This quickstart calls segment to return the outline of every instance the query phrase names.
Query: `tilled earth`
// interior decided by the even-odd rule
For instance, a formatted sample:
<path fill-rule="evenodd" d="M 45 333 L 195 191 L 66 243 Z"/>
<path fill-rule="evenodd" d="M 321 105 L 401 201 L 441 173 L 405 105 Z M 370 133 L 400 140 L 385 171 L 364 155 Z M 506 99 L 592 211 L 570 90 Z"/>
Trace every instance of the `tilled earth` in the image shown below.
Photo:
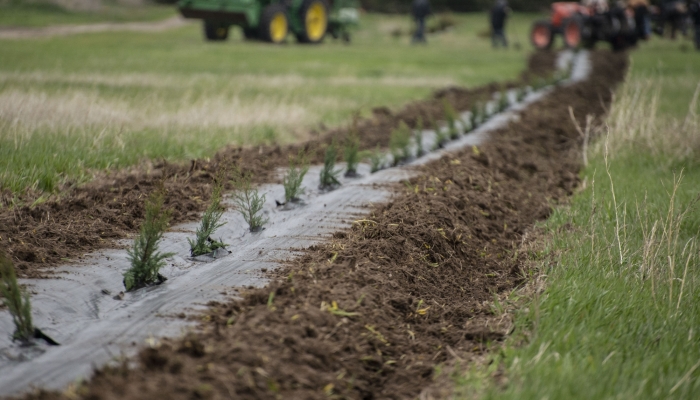
<path fill-rule="evenodd" d="M 331 130 L 317 135 L 317 139 L 295 146 L 264 146 L 253 148 L 230 147 L 221 151 L 210 160 L 193 160 L 188 163 L 146 163 L 130 170 L 118 171 L 102 175 L 89 184 L 75 188 L 65 187 L 60 197 L 38 205 L 12 208 L 4 207 L 0 210 L 0 248 L 10 255 L 18 269 L 18 276 L 25 278 L 45 277 L 54 266 L 98 249 L 115 246 L 115 240 L 124 238 L 138 230 L 144 215 L 144 199 L 162 180 L 167 191 L 166 205 L 172 210 L 172 223 L 197 220 L 208 203 L 213 178 L 220 169 L 238 166 L 245 172 L 250 172 L 257 183 L 271 183 L 276 181 L 275 171 L 280 167 L 288 166 L 289 158 L 303 149 L 312 164 L 320 164 L 326 146 L 333 140 L 342 143 L 350 132 L 355 132 L 363 149 L 374 149 L 377 145 L 387 148 L 391 131 L 402 121 L 414 127 L 419 117 L 427 124 L 431 119 L 440 120 L 444 117 L 443 100 L 449 101 L 456 110 L 469 110 L 475 102 L 490 98 L 493 92 L 527 82 L 534 77 L 551 73 L 554 67 L 555 53 L 541 52 L 529 58 L 528 68 L 517 82 L 487 85 L 473 89 L 451 88 L 439 91 L 430 99 L 409 104 L 397 112 L 382 108 L 376 109 L 372 118 L 356 122 L 349 127 Z M 8 192 L 0 193 L 0 204 L 9 205 L 13 195 Z M 31 204 L 39 195 L 35 193 L 28 193 L 23 196 L 26 203 Z"/>
<path fill-rule="evenodd" d="M 569 106 L 581 122 L 588 113 L 602 119 L 611 99 L 611 91 L 623 79 L 627 66 L 627 55 L 594 51 L 592 77 L 585 82 L 559 88 L 521 113 L 520 119 L 492 133 L 488 143 L 422 166 L 417 177 L 398 189 L 392 202 L 377 207 L 346 231 L 337 232 L 329 243 L 307 249 L 303 255 L 287 264 L 267 288 L 244 291 L 241 300 L 212 305 L 198 332 L 141 351 L 135 368 L 120 367 L 102 368 L 89 383 L 68 394 L 38 392 L 28 397 L 39 399 L 69 398 L 102 399 L 205 398 L 278 399 L 404 399 L 417 397 L 433 380 L 435 367 L 455 357 L 468 360 L 485 351 L 487 341 L 498 341 L 508 332 L 499 326 L 490 306 L 495 294 L 511 290 L 525 280 L 525 257 L 517 251 L 527 230 L 550 213 L 552 204 L 567 198 L 577 186 L 581 155 L 579 135 L 569 117 Z"/>

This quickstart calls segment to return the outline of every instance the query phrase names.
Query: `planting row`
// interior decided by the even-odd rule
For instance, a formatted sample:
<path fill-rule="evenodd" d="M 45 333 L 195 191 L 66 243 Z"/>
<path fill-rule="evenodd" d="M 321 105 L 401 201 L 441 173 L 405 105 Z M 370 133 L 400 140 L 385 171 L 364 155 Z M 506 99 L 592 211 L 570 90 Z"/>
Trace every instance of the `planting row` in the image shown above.
<path fill-rule="evenodd" d="M 432 150 L 444 147 L 448 142 L 472 131 L 498 113 L 521 101 L 531 92 L 562 81 L 566 75 L 561 73 L 550 78 L 537 81 L 533 86 L 514 89 L 494 94 L 495 101 L 475 104 L 471 111 L 460 114 L 447 102 L 443 103 L 444 122 L 441 126 L 434 120 L 428 121 L 431 130 L 423 130 L 424 121 L 419 121 L 413 132 L 403 121 L 391 134 L 388 154 L 379 149 L 365 152 L 359 150 L 359 141 L 356 135 L 350 135 L 341 146 L 334 142 L 326 148 L 323 167 L 320 173 L 320 190 L 330 191 L 341 185 L 339 178 L 344 169 L 336 168 L 336 161 L 341 157 L 345 163 L 345 176 L 350 178 L 357 177 L 357 166 L 365 159 L 370 165 L 372 173 L 388 167 L 403 164 Z M 251 232 L 260 232 L 268 221 L 262 213 L 266 197 L 255 188 L 250 176 L 237 171 L 222 171 L 214 178 L 213 195 L 193 238 L 188 240 L 192 257 L 207 255 L 214 257 L 227 247 L 223 240 L 214 238 L 216 230 L 224 225 L 220 221 L 224 213 L 223 198 L 223 187 L 228 176 L 234 176 L 231 198 L 236 209 L 241 213 Z M 166 259 L 174 254 L 159 252 L 159 244 L 169 224 L 170 212 L 164 205 L 165 189 L 162 185 L 145 200 L 145 218 L 140 230 L 131 247 L 127 250 L 130 267 L 123 275 L 123 284 L 127 292 L 164 282 L 168 279 L 160 273 Z M 52 344 L 57 344 L 32 325 L 30 297 L 18 284 L 11 260 L 0 253 L 0 293 L 8 310 L 12 315 L 15 328 L 12 339 L 29 344 L 33 339 L 40 338 Z M 309 169 L 309 161 L 302 151 L 291 159 L 289 167 L 283 179 L 284 193 L 284 206 L 299 204 L 305 191 L 302 182 Z M 423 138 L 426 133 L 434 137 Z"/>

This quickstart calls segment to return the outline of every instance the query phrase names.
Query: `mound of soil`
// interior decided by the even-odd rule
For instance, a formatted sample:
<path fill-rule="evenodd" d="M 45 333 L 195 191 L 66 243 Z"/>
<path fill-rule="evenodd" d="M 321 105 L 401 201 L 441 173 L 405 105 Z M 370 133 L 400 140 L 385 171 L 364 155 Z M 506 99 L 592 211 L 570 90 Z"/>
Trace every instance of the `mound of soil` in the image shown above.
<path fill-rule="evenodd" d="M 492 84 L 473 89 L 451 88 L 437 92 L 432 99 L 410 103 L 395 114 L 387 109 L 376 109 L 373 118 L 354 123 L 351 127 L 331 130 L 304 144 L 291 146 L 264 146 L 253 148 L 230 147 L 222 150 L 210 160 L 193 160 L 188 163 L 146 163 L 136 168 L 113 172 L 99 177 L 87 185 L 67 190 L 58 198 L 33 206 L 0 209 L 0 247 L 14 260 L 20 278 L 38 278 L 50 273 L 52 267 L 101 248 L 116 247 L 115 241 L 138 231 L 144 215 L 144 200 L 162 180 L 167 191 L 166 204 L 172 211 L 172 223 L 197 220 L 208 203 L 213 179 L 219 169 L 237 167 L 251 174 L 257 183 L 276 182 L 275 170 L 288 165 L 290 157 L 304 150 L 312 164 L 322 163 L 325 148 L 333 139 L 343 141 L 351 131 L 358 135 L 362 149 L 373 149 L 377 146 L 387 147 L 391 132 L 403 121 L 414 127 L 419 116 L 425 121 L 443 119 L 443 100 L 449 101 L 456 110 L 469 110 L 474 102 L 486 99 L 503 86 L 510 87 L 529 81 L 533 76 L 550 74 L 554 67 L 555 54 L 543 52 L 531 56 L 528 70 L 523 73 L 519 81 L 500 85 Z M 0 202 L 8 206 L 12 198 L 11 193 L 0 193 Z M 37 199 L 35 194 L 24 199 L 28 205 Z"/>
<path fill-rule="evenodd" d="M 524 258 L 517 250 L 525 232 L 551 212 L 551 204 L 571 195 L 577 184 L 581 157 L 579 136 L 569 118 L 569 106 L 581 120 L 588 114 L 601 118 L 611 100 L 611 89 L 622 80 L 627 66 L 627 55 L 600 52 L 592 53 L 593 79 L 572 86 L 562 87 L 521 113 L 520 119 L 493 133 L 488 144 L 446 157 L 421 167 L 419 176 L 398 189 L 394 202 L 378 207 L 346 231 L 336 233 L 329 243 L 307 249 L 303 255 L 289 263 L 267 288 L 244 292 L 242 300 L 212 305 L 200 332 L 141 351 L 137 368 L 123 367 L 100 369 L 91 381 L 76 392 L 84 399 L 223 398 L 258 399 L 324 399 L 329 397 L 357 399 L 413 399 L 431 382 L 435 366 L 457 356 L 467 360 L 484 351 L 487 342 L 500 340 L 507 332 L 499 328 L 490 306 L 494 295 L 514 288 L 525 279 Z M 66 398 L 63 394 L 42 392 L 28 397 L 38 399 Z"/>

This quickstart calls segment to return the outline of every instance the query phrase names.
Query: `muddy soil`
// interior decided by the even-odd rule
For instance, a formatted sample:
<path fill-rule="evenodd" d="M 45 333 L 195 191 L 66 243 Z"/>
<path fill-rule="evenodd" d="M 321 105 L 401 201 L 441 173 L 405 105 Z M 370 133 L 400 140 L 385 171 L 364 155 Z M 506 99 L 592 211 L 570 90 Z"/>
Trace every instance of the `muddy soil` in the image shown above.
<path fill-rule="evenodd" d="M 567 198 L 577 186 L 581 158 L 579 136 L 569 118 L 569 106 L 582 121 L 588 113 L 602 119 L 611 99 L 611 91 L 623 79 L 628 60 L 624 54 L 592 52 L 593 73 L 590 80 L 558 89 L 521 113 L 520 120 L 492 133 L 489 143 L 421 166 L 417 177 L 398 189 L 394 202 L 377 207 L 348 230 L 336 233 L 328 244 L 308 248 L 301 257 L 290 261 L 267 288 L 245 291 L 242 299 L 223 304 L 212 304 L 199 332 L 143 350 L 134 369 L 126 365 L 99 370 L 91 381 L 70 394 L 36 393 L 28 398 L 147 399 L 153 398 L 324 399 L 329 397 L 355 399 L 413 399 L 432 381 L 435 366 L 456 357 L 468 360 L 484 352 L 488 342 L 501 340 L 507 333 L 491 310 L 493 295 L 515 288 L 527 275 L 523 268 L 525 256 L 517 251 L 527 229 L 550 214 L 552 204 Z"/>
<path fill-rule="evenodd" d="M 500 84 L 491 84 L 472 89 L 450 88 L 438 91 L 431 99 L 414 102 L 395 112 L 384 108 L 376 109 L 372 118 L 354 122 L 352 126 L 316 133 L 317 139 L 298 145 L 288 146 L 232 147 L 224 149 L 208 160 L 193 160 L 187 163 L 147 162 L 132 169 L 101 173 L 91 183 L 78 187 L 66 187 L 60 196 L 35 206 L 8 208 L 12 198 L 9 192 L 0 192 L 0 246 L 14 261 L 20 278 L 39 278 L 49 275 L 52 267 L 102 248 L 115 248 L 117 239 L 124 238 L 138 230 L 144 215 L 144 199 L 162 180 L 167 190 L 166 204 L 172 211 L 172 224 L 196 220 L 207 205 L 213 179 L 219 169 L 237 167 L 250 174 L 257 183 L 277 183 L 276 169 L 288 165 L 289 159 L 303 149 L 312 164 L 321 164 L 325 148 L 332 140 L 343 141 L 351 131 L 358 135 L 362 149 L 374 149 L 377 145 L 387 148 L 391 132 L 402 120 L 414 127 L 419 116 L 425 122 L 443 117 L 443 101 L 448 100 L 456 110 L 468 111 L 475 102 L 487 99 L 496 91 L 529 82 L 534 77 L 550 74 L 554 68 L 555 53 L 541 52 L 530 56 L 527 69 L 517 81 Z M 32 204 L 40 194 L 27 192 L 24 197 L 25 204 Z"/>

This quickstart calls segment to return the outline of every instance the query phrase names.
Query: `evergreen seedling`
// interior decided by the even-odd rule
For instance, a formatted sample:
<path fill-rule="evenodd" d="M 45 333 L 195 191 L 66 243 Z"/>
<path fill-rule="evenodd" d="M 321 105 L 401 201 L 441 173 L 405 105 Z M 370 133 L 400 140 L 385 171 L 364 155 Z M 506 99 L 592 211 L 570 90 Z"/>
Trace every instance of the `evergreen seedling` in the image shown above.
<path fill-rule="evenodd" d="M 522 87 L 517 89 L 517 102 L 522 102 L 525 98 L 527 95 L 527 89 L 524 87 Z"/>
<path fill-rule="evenodd" d="M 344 151 L 344 158 L 346 162 L 346 170 L 345 177 L 357 177 L 357 167 L 359 163 L 360 159 L 359 150 L 359 139 L 353 133 L 347 140 L 345 144 Z"/>
<path fill-rule="evenodd" d="M 509 108 L 510 104 L 510 102 L 508 98 L 508 94 L 507 90 L 503 90 L 500 94 L 499 99 L 499 103 L 498 107 L 500 112 L 504 111 Z"/>
<path fill-rule="evenodd" d="M 379 145 L 377 145 L 376 149 L 370 154 L 369 159 L 370 159 L 371 173 L 375 173 L 384 167 L 383 163 L 384 155 L 381 151 Z"/>
<path fill-rule="evenodd" d="M 448 141 L 449 139 L 447 133 L 442 131 L 437 123 L 434 119 L 431 119 L 431 125 L 434 131 L 435 131 L 436 137 L 434 146 L 434 150 L 439 148 L 443 148 Z"/>
<path fill-rule="evenodd" d="M 411 143 L 410 142 L 411 138 L 410 129 L 403 121 L 401 121 L 398 128 L 393 131 L 390 138 L 390 147 L 394 160 L 394 165 L 398 165 L 400 163 L 410 159 L 411 155 L 410 147 Z"/>
<path fill-rule="evenodd" d="M 145 219 L 131 249 L 128 250 L 128 258 L 131 264 L 131 268 L 125 272 L 123 281 L 127 292 L 155 283 L 161 283 L 167 279 L 158 272 L 165 264 L 165 259 L 174 253 L 158 253 L 158 246 L 169 223 L 170 212 L 164 208 L 164 190 L 162 186 L 147 197 L 145 208 Z"/>
<path fill-rule="evenodd" d="M 422 117 L 418 117 L 416 124 L 416 132 L 415 136 L 416 148 L 417 156 L 419 157 L 425 154 L 425 150 L 423 144 L 423 122 Z"/>
<path fill-rule="evenodd" d="M 482 121 L 481 118 L 481 108 L 480 103 L 475 103 L 472 107 L 470 118 L 470 120 L 471 128 L 474 129 L 480 125 Z"/>
<path fill-rule="evenodd" d="M 204 213 L 199 227 L 197 228 L 195 240 L 188 239 L 190 246 L 191 257 L 194 257 L 210 253 L 226 246 L 221 240 L 217 241 L 211 238 L 217 229 L 226 224 L 218 222 L 225 211 L 221 205 L 222 187 L 220 178 L 214 185 L 210 204 Z"/>
<path fill-rule="evenodd" d="M 283 184 L 285 192 L 285 202 L 297 202 L 301 199 L 299 197 L 306 191 L 301 185 L 304 177 L 309 169 L 308 162 L 303 151 L 300 151 L 296 158 L 290 158 L 290 166 L 288 171 L 283 180 Z"/>
<path fill-rule="evenodd" d="M 341 184 L 337 177 L 341 171 L 340 169 L 335 169 L 335 164 L 337 157 L 337 148 L 335 142 L 332 142 L 327 148 L 324 157 L 324 166 L 320 173 L 320 189 L 329 189 Z"/>
<path fill-rule="evenodd" d="M 262 211 L 266 198 L 266 194 L 260 195 L 258 190 L 252 186 L 250 175 L 244 174 L 239 174 L 232 182 L 234 186 L 235 190 L 232 196 L 237 209 L 241 213 L 251 232 L 257 232 L 262 230 L 263 225 L 269 221 L 259 213 Z"/>
<path fill-rule="evenodd" d="M 449 131 L 449 135 L 450 139 L 454 139 L 458 138 L 459 134 L 456 124 L 457 114 L 453 106 L 445 99 L 443 99 L 443 108 L 444 114 L 447 124 Z"/>
<path fill-rule="evenodd" d="M 19 288 L 14 267 L 10 259 L 6 257 L 4 253 L 0 252 L 0 294 L 4 300 L 4 304 L 9 310 L 12 317 L 15 329 L 11 339 L 27 343 L 34 337 L 34 329 L 32 324 L 30 299 L 29 294 Z"/>

